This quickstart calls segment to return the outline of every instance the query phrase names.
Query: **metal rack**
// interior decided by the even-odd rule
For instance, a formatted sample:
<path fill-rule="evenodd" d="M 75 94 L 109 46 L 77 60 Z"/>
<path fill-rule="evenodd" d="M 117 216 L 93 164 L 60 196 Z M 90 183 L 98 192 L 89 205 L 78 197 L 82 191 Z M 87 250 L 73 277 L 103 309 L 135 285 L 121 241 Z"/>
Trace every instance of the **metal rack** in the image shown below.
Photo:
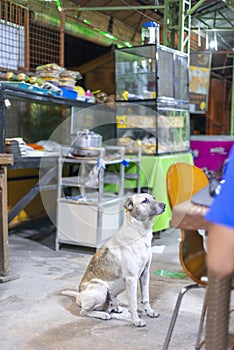
<path fill-rule="evenodd" d="M 95 149 L 99 154 L 94 157 L 72 157 L 63 155 L 63 149 L 58 161 L 58 186 L 57 209 L 57 219 L 56 250 L 58 250 L 62 244 L 65 244 L 98 248 L 119 229 L 123 221 L 123 212 L 124 186 L 125 178 L 129 178 L 137 180 L 137 191 L 140 192 L 140 157 L 129 158 L 125 156 L 125 148 L 116 146 L 106 146 L 108 147 Z M 136 174 L 126 174 L 125 171 L 124 161 L 136 164 L 138 169 Z M 90 166 L 96 169 L 96 181 L 88 183 Z M 118 165 L 119 172 L 111 172 L 109 166 Z M 116 189 L 116 183 L 118 188 L 118 192 L 112 191 L 111 186 Z M 64 172 L 68 172 L 68 176 L 64 176 Z M 106 192 L 106 184 L 109 188 Z"/>

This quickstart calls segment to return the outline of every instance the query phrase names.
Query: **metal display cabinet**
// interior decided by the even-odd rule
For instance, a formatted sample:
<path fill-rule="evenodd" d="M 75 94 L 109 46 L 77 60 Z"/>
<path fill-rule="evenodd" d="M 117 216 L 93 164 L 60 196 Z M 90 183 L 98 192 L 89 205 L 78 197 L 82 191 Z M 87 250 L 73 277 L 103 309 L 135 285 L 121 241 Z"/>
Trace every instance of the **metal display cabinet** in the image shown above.
<path fill-rule="evenodd" d="M 124 176 L 125 176 L 123 160 L 125 160 L 125 148 L 111 146 L 103 148 L 96 148 L 95 151 L 99 153 L 94 157 L 67 157 L 62 155 L 59 157 L 58 174 L 57 222 L 56 249 L 57 251 L 61 244 L 69 244 L 94 248 L 98 248 L 119 229 L 123 221 Z M 105 190 L 106 183 L 109 186 L 118 184 L 118 193 Z M 108 172 L 108 166 L 118 165 L 119 173 Z M 137 158 L 126 160 L 136 162 Z M 138 187 L 140 187 L 140 179 L 138 179 Z"/>
<path fill-rule="evenodd" d="M 188 55 L 161 45 L 156 44 L 115 50 L 116 97 L 117 104 L 116 105 L 116 135 L 120 145 L 124 145 L 129 153 L 134 153 L 137 147 L 141 146 L 143 155 L 156 155 L 180 152 L 185 152 L 189 150 L 189 99 L 188 88 L 189 84 L 188 75 Z"/>

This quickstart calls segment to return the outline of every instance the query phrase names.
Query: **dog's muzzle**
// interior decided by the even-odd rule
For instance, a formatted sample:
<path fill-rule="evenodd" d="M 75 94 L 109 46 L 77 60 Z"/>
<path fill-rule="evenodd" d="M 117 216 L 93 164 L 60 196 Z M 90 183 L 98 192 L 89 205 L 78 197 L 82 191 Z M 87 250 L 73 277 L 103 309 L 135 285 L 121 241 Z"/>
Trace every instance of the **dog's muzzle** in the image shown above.
<path fill-rule="evenodd" d="M 164 203 L 160 203 L 160 206 L 163 212 L 164 212 L 166 208 L 166 204 Z"/>
<path fill-rule="evenodd" d="M 156 204 L 156 208 L 157 214 L 160 214 L 164 212 L 166 208 L 166 204 L 165 203 L 157 202 Z"/>

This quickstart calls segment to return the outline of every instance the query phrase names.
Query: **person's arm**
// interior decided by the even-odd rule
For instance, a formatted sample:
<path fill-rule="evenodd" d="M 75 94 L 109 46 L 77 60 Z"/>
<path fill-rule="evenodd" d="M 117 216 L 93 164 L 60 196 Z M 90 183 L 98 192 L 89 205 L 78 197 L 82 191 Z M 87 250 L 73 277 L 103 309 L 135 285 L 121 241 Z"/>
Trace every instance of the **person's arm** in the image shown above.
<path fill-rule="evenodd" d="M 208 269 L 214 273 L 218 279 L 221 279 L 228 275 L 232 274 L 234 270 L 234 229 L 226 226 L 210 223 L 208 231 L 208 244 L 207 265 Z"/>

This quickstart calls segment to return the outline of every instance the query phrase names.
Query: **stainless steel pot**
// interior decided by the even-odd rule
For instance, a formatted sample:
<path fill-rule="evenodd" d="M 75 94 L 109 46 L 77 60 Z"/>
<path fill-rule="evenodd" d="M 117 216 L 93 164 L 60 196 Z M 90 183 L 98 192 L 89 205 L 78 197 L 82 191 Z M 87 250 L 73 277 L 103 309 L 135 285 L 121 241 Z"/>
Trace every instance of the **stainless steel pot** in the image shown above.
<path fill-rule="evenodd" d="M 102 136 L 86 129 L 82 130 L 84 131 L 79 131 L 72 145 L 72 154 L 78 156 L 83 156 L 88 155 L 93 156 L 98 155 L 99 151 L 91 149 L 94 148 L 98 148 L 102 146 Z"/>

